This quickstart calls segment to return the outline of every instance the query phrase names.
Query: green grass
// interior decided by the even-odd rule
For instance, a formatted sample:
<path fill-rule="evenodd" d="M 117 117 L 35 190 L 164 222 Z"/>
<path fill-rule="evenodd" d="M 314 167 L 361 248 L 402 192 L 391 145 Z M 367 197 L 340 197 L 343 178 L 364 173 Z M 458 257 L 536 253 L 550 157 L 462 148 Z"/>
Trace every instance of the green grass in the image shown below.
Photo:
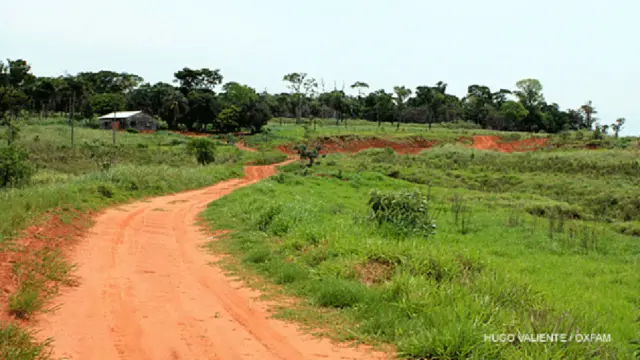
<path fill-rule="evenodd" d="M 210 244 L 213 249 L 231 253 L 241 265 L 303 300 L 294 308 L 281 311 L 280 316 L 327 329 L 336 339 L 395 344 L 401 357 L 451 359 L 629 359 L 633 350 L 631 341 L 637 338 L 636 308 L 640 297 L 640 244 L 637 239 L 617 233 L 610 224 L 597 216 L 579 194 L 610 194 L 621 199 L 640 199 L 635 170 L 620 170 L 631 156 L 626 153 L 545 153 L 514 155 L 475 152 L 446 147 L 414 156 L 399 156 L 384 150 L 372 150 L 353 156 L 331 155 L 305 176 L 299 176 L 299 164 L 291 164 L 274 178 L 237 191 L 209 205 L 204 215 L 215 229 L 232 229 L 230 236 Z M 417 236 L 399 237 L 389 228 L 372 223 L 367 203 L 371 190 L 398 191 L 413 188 L 429 193 L 438 233 L 427 238 Z M 495 343 L 484 341 L 484 335 L 518 333 L 611 334 L 611 342 L 577 343 Z M 570 218 L 573 208 L 579 208 L 583 219 Z M 497 192 L 494 185 L 505 182 L 507 187 Z M 619 215 L 618 210 L 608 213 L 613 219 Z"/>
<path fill-rule="evenodd" d="M 50 341 L 41 342 L 35 341 L 33 333 L 25 330 L 14 324 L 9 324 L 5 326 L 0 326 L 0 359 L 7 360 L 43 360 L 50 359 Z"/>

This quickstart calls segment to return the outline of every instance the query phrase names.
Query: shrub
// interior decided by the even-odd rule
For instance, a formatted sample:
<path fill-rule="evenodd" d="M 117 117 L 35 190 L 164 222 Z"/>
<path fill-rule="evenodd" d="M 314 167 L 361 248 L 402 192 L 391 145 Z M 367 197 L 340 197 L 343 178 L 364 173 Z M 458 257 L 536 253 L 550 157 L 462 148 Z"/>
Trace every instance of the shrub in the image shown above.
<path fill-rule="evenodd" d="M 321 146 L 317 146 L 313 149 L 309 150 L 305 144 L 300 144 L 295 147 L 296 152 L 299 154 L 301 161 L 306 159 L 310 162 L 306 165 L 309 167 L 313 166 L 314 161 L 320 156 L 320 151 L 322 148 Z M 322 157 L 326 157 L 326 153 Z"/>
<path fill-rule="evenodd" d="M 389 224 L 393 226 L 402 233 L 410 232 L 425 236 L 430 235 L 434 233 L 435 225 L 434 221 L 429 212 L 429 197 L 416 190 L 412 190 L 395 192 L 382 192 L 375 190 L 370 195 L 370 199 L 368 203 L 372 210 L 371 218 L 377 221 L 378 225 Z"/>
<path fill-rule="evenodd" d="M 128 128 L 125 130 L 129 133 L 131 133 L 135 134 L 139 133 L 139 130 L 135 128 Z"/>
<path fill-rule="evenodd" d="M 33 174 L 33 169 L 29 164 L 28 159 L 29 153 L 15 146 L 8 146 L 6 147 L 0 147 L 0 188 L 21 185 L 28 182 Z"/>
<path fill-rule="evenodd" d="M 168 130 L 169 128 L 168 123 L 166 121 L 162 120 L 158 120 L 157 123 L 157 130 Z"/>
<path fill-rule="evenodd" d="M 216 147 L 215 143 L 207 139 L 203 138 L 197 138 L 191 140 L 188 144 L 188 151 L 195 156 L 198 163 L 204 166 L 213 163 L 215 160 L 215 155 Z"/>

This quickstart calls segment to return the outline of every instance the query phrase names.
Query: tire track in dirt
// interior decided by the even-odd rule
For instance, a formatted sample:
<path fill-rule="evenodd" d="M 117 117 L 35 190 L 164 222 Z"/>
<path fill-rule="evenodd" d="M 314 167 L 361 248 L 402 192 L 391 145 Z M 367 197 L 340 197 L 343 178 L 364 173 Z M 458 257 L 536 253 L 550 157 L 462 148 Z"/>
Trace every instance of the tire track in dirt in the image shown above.
<path fill-rule="evenodd" d="M 266 303 L 255 299 L 259 294 L 230 279 L 219 268 L 208 265 L 212 258 L 201 248 L 207 237 L 195 223 L 198 215 L 211 202 L 237 189 L 276 174 L 276 165 L 245 167 L 245 177 L 221 182 L 208 188 L 161 197 L 108 210 L 97 217 L 94 227 L 72 252 L 72 260 L 78 264 L 79 287 L 65 289 L 55 301 L 61 305 L 56 311 L 41 315 L 36 324 L 42 338 L 54 337 L 54 355 L 75 360 L 110 359 L 144 360 L 171 359 L 282 359 L 287 360 L 310 359 L 384 359 L 387 355 L 340 345 L 302 333 L 293 325 L 270 318 Z"/>

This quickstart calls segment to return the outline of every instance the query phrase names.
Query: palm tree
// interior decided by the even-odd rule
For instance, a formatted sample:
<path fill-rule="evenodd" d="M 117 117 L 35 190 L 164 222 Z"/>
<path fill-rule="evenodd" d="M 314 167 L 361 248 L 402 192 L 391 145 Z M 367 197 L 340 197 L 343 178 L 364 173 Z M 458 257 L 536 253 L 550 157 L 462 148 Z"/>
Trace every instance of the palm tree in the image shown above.
<path fill-rule="evenodd" d="M 615 138 L 617 138 L 619 137 L 619 133 L 621 129 L 626 121 L 626 119 L 624 118 L 618 118 L 615 123 L 611 125 L 611 128 L 614 130 Z"/>
<path fill-rule="evenodd" d="M 169 93 L 163 100 L 163 110 L 166 112 L 171 111 L 173 115 L 173 119 L 171 127 L 175 129 L 177 126 L 177 119 L 189 111 L 188 101 L 184 95 L 180 91 L 174 90 Z"/>
<path fill-rule="evenodd" d="M 412 94 L 412 91 L 404 86 L 395 86 L 394 89 L 395 97 L 394 99 L 396 103 L 398 113 L 396 122 L 397 126 L 397 130 L 401 126 L 399 121 L 405 104 L 406 99 Z"/>
<path fill-rule="evenodd" d="M 598 113 L 594 107 L 593 108 L 592 102 L 590 99 L 589 101 L 580 107 L 585 116 L 587 125 L 590 130 L 592 126 L 594 121 L 593 115 Z"/>

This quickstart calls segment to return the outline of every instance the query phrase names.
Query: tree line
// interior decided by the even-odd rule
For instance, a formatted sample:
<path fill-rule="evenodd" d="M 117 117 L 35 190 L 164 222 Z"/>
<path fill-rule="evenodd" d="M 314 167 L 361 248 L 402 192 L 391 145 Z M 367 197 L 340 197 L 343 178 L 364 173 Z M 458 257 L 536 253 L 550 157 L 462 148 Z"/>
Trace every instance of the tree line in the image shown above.
<path fill-rule="evenodd" d="M 327 89 L 323 81 L 319 81 L 302 72 L 295 72 L 282 76 L 289 92 L 271 94 L 266 91 L 258 92 L 250 86 L 234 82 L 224 82 L 220 69 L 196 69 L 184 68 L 174 73 L 173 84 L 162 82 L 151 84 L 138 75 L 105 70 L 96 72 L 81 72 L 75 75 L 66 74 L 58 77 L 39 77 L 32 74 L 30 64 L 23 59 L 0 61 L 0 119 L 7 124 L 24 112 L 46 117 L 50 112 L 65 112 L 79 118 L 89 118 L 114 111 L 141 110 L 166 122 L 168 128 L 197 131 L 233 132 L 244 128 L 256 133 L 273 117 L 302 119 L 335 118 L 337 124 L 358 118 L 382 123 L 391 123 L 398 127 L 404 123 L 416 123 L 429 124 L 465 121 L 482 128 L 497 130 L 557 133 L 566 130 L 593 129 L 604 134 L 611 129 L 616 137 L 624 124 L 624 118 L 619 118 L 611 125 L 601 125 L 595 116 L 597 112 L 591 101 L 575 109 L 562 110 L 557 103 L 548 103 L 544 96 L 542 83 L 535 79 L 525 79 L 518 81 L 513 89 L 494 89 L 476 84 L 468 86 L 467 94 L 461 98 L 447 92 L 447 84 L 441 81 L 432 86 L 424 85 L 413 89 L 396 85 L 390 93 L 383 89 L 371 91 L 368 83 L 359 81 L 349 86 L 357 95 L 346 94 L 345 87 Z"/>

